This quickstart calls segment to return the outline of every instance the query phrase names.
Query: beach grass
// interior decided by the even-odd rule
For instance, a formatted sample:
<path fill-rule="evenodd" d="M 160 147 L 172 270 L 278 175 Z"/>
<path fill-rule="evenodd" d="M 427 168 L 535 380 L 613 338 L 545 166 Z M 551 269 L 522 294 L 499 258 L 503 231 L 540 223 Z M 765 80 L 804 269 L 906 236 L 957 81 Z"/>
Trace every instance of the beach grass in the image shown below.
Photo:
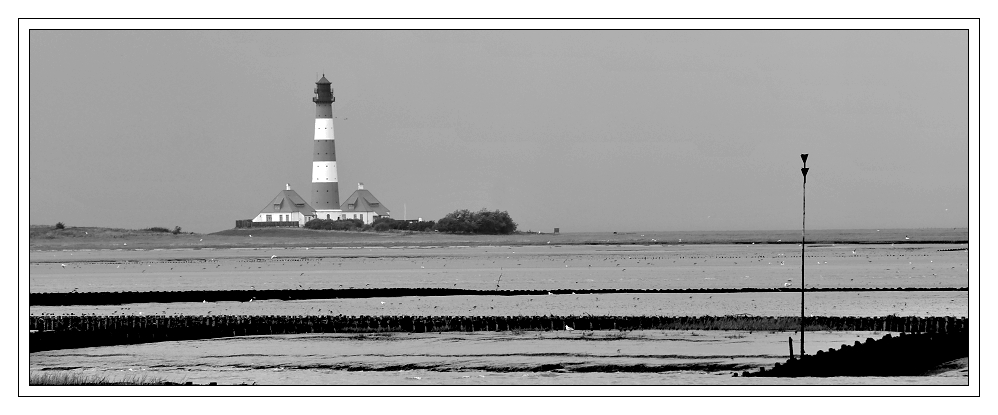
<path fill-rule="evenodd" d="M 548 233 L 520 232 L 509 235 L 481 235 L 416 232 L 403 233 L 383 232 L 327 231 L 293 228 L 270 228 L 230 229 L 207 234 L 159 232 L 148 229 L 138 230 L 94 227 L 66 227 L 60 230 L 48 225 L 31 225 L 29 231 L 29 247 L 33 250 L 128 249 L 178 249 L 284 247 L 420 246 L 563 245 L 636 245 L 713 244 L 798 244 L 799 231 L 700 231 L 616 232 Z M 808 232 L 808 245 L 837 243 L 874 244 L 895 243 L 904 244 L 927 243 L 966 244 L 969 238 L 968 228 L 953 229 L 890 229 L 876 230 L 813 230 Z"/>
<path fill-rule="evenodd" d="M 106 376 L 95 374 L 86 374 L 62 372 L 54 373 L 43 373 L 33 372 L 29 374 L 29 385 L 34 386 L 149 386 L 154 386 L 171 385 L 176 383 L 166 381 L 162 379 L 142 374 L 138 374 L 115 380 L 110 379 Z"/>

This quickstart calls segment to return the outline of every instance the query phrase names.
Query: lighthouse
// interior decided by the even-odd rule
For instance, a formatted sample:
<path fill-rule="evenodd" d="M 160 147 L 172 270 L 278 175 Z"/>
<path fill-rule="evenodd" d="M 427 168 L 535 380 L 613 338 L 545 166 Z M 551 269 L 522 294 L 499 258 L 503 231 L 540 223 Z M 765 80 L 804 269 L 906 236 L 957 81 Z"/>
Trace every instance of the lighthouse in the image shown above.
<path fill-rule="evenodd" d="M 323 74 L 322 78 L 316 82 L 313 100 L 316 106 L 314 141 L 313 147 L 311 207 L 315 210 L 317 219 L 338 219 L 341 213 L 339 202 L 338 184 L 332 110 L 332 104 L 335 100 L 330 83 Z"/>

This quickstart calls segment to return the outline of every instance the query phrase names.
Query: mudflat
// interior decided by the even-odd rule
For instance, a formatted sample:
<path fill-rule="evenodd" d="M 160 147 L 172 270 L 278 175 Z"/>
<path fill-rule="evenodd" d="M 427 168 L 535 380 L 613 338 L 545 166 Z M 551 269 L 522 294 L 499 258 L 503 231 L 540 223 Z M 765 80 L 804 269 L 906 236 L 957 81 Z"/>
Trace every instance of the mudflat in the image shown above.
<path fill-rule="evenodd" d="M 809 247 L 803 262 L 797 246 L 775 245 L 569 245 L 453 247 L 255 248 L 250 249 L 30 251 L 30 292 L 145 291 L 423 287 L 456 288 L 483 290 L 502 289 L 575 289 L 758 288 L 799 287 L 803 264 L 806 287 L 903 288 L 911 287 L 934 288 L 969 287 L 969 252 L 948 244 L 862 245 L 839 244 Z"/>
<path fill-rule="evenodd" d="M 339 234 L 326 232 L 305 238 L 300 230 L 263 237 L 255 229 L 241 235 L 106 235 L 90 240 L 67 237 L 31 240 L 29 292 L 199 291 L 204 290 L 283 290 L 414 287 L 513 290 L 759 288 L 799 288 L 803 263 L 806 288 L 930 288 L 925 292 L 807 292 L 805 313 L 817 316 L 968 316 L 970 292 L 941 290 L 969 287 L 969 256 L 965 230 L 889 231 L 886 240 L 875 231 L 832 231 L 807 246 L 804 259 L 792 232 L 781 233 L 667 233 L 527 235 L 500 236 Z M 142 372 L 176 381 L 279 384 L 968 384 L 966 371 L 928 377 L 766 380 L 734 378 L 730 374 L 785 360 L 789 332 L 589 332 L 565 330 L 552 332 L 349 335 L 296 335 L 239 337 L 32 353 L 30 369 L 114 375 Z M 167 315 L 586 315 L 648 315 L 681 316 L 746 314 L 762 316 L 797 316 L 800 311 L 800 293 L 677 294 L 574 294 L 511 296 L 449 296 L 214 302 L 124 304 L 104 306 L 29 307 L 30 314 Z M 809 334 L 809 344 L 826 349 L 884 333 L 831 332 Z"/>

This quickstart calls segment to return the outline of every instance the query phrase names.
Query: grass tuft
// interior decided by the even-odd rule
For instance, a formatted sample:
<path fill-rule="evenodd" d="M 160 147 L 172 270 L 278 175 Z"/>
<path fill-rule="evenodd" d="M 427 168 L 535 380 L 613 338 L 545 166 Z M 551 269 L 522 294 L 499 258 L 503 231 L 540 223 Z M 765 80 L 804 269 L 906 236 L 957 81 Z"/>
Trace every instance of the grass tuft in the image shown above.
<path fill-rule="evenodd" d="M 89 375 L 74 373 L 39 373 L 35 372 L 29 374 L 29 385 L 36 386 L 144 386 L 152 386 L 173 384 L 160 378 L 153 377 L 143 374 L 139 374 L 119 380 L 110 380 L 105 376 L 95 374 Z"/>

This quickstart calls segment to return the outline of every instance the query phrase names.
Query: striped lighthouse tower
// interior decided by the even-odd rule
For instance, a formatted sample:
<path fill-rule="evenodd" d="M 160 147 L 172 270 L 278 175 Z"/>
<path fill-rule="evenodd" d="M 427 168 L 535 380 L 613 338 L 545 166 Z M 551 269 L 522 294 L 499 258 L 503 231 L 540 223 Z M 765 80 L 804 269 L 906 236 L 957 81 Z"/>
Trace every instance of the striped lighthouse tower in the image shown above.
<path fill-rule="evenodd" d="M 341 212 L 339 201 L 337 170 L 335 152 L 332 110 L 332 104 L 335 100 L 330 83 L 324 76 L 316 84 L 314 101 L 316 108 L 313 158 L 312 169 L 312 189 L 311 206 L 316 212 L 318 219 L 338 219 Z"/>

